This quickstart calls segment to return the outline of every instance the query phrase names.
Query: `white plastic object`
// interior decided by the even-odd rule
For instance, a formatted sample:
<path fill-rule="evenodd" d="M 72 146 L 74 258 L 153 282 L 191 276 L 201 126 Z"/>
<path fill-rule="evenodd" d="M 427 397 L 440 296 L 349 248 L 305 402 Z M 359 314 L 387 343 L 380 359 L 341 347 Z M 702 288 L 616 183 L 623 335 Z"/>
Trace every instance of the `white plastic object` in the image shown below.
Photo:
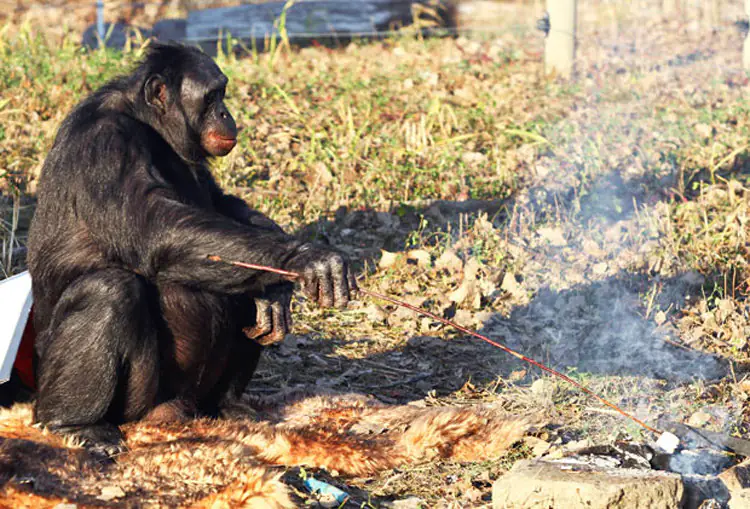
<path fill-rule="evenodd" d="M 680 443 L 680 439 L 675 435 L 669 432 L 663 432 L 656 441 L 656 445 L 665 452 L 669 454 L 673 454 L 676 450 Z"/>
<path fill-rule="evenodd" d="M 32 282 L 30 272 L 26 271 L 7 279 L 0 281 L 0 384 L 7 382 L 10 378 L 12 369 L 33 302 L 32 291 Z"/>

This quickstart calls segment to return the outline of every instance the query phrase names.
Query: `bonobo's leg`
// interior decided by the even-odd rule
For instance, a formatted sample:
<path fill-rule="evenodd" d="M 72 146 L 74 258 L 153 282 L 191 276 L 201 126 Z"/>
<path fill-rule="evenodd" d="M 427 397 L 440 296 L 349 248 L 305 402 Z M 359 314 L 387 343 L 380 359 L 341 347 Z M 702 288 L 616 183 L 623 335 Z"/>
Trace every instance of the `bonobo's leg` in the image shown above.
<path fill-rule="evenodd" d="M 210 395 L 204 399 L 202 410 L 206 413 L 217 417 L 234 418 L 245 418 L 254 416 L 254 411 L 240 400 L 258 365 L 264 347 L 246 337 L 244 333 L 238 332 L 233 343 L 230 356 L 223 375 Z"/>
<path fill-rule="evenodd" d="M 180 410 L 190 414 L 202 410 L 203 403 L 213 396 L 215 387 L 224 374 L 230 357 L 232 345 L 240 329 L 236 302 L 238 297 L 198 290 L 175 284 L 159 284 L 160 303 L 167 328 L 160 340 L 162 370 L 160 388 L 160 399 L 164 401 L 163 410 L 156 413 L 162 415 L 150 416 L 162 420 L 173 420 L 179 418 Z"/>
<path fill-rule="evenodd" d="M 44 331 L 38 367 L 38 393 L 35 408 L 35 420 L 60 433 L 71 435 L 82 441 L 86 447 L 95 452 L 111 455 L 122 450 L 122 436 L 116 424 L 139 418 L 154 405 L 158 383 L 158 358 L 156 308 L 156 297 L 146 281 L 133 273 L 117 269 L 106 269 L 80 277 L 68 286 L 55 306 L 48 328 Z"/>
<path fill-rule="evenodd" d="M 291 331 L 292 323 L 290 306 L 292 293 L 294 288 L 291 283 L 283 283 L 266 288 L 265 293 L 255 298 L 249 295 L 238 298 L 235 303 L 235 318 L 240 330 L 235 333 L 225 370 L 212 392 L 206 399 L 203 410 L 212 415 L 234 418 L 246 418 L 253 415 L 254 411 L 242 401 L 242 397 L 258 365 L 264 346 L 279 342 Z"/>

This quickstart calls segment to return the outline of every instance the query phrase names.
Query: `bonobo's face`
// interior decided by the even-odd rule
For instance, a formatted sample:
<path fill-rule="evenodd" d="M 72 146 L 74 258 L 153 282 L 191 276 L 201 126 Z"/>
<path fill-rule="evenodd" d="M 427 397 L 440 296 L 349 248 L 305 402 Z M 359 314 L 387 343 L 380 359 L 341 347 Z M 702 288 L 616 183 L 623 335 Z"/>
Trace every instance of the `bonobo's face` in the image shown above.
<path fill-rule="evenodd" d="M 148 78 L 145 85 L 146 103 L 156 112 L 157 120 L 154 125 L 177 153 L 187 160 L 194 160 L 207 156 L 225 156 L 233 149 L 237 141 L 237 127 L 233 118 L 224 104 L 225 93 L 228 80 L 211 58 L 192 50 L 182 50 L 183 60 L 178 67 L 177 72 L 171 72 L 166 76 L 157 73 Z"/>
<path fill-rule="evenodd" d="M 195 130 L 199 134 L 201 146 L 206 153 L 212 156 L 225 156 L 235 147 L 237 140 L 237 128 L 234 119 L 225 106 L 224 101 L 227 79 L 221 72 L 212 76 L 201 77 L 188 74 L 182 83 L 182 93 L 188 111 L 192 110 L 191 121 Z"/>

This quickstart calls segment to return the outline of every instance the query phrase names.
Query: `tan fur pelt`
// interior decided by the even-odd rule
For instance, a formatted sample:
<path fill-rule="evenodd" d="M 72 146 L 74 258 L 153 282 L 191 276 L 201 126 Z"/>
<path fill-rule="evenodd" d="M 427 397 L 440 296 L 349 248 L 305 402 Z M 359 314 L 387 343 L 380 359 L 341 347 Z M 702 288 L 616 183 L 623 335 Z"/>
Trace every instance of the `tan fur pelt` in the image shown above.
<path fill-rule="evenodd" d="M 54 506 L 62 501 L 72 501 L 80 507 L 104 505 L 108 487 L 116 487 L 117 502 L 137 501 L 139 505 L 208 507 L 217 509 L 241 507 L 294 508 L 285 484 L 280 479 L 280 466 L 303 466 L 326 469 L 344 475 L 363 476 L 409 463 L 424 462 L 438 457 L 464 461 L 491 459 L 498 456 L 522 436 L 531 423 L 528 419 L 511 417 L 491 407 L 443 407 L 391 406 L 357 395 L 309 395 L 299 393 L 272 400 L 259 399 L 251 402 L 257 413 L 253 420 L 198 420 L 175 424 L 136 423 L 124 427 L 128 451 L 111 464 L 98 462 L 82 449 L 31 425 L 31 408 L 25 404 L 0 412 L 0 483 L 3 487 L 0 505 L 23 506 L 21 495 L 35 496 L 32 507 Z"/>

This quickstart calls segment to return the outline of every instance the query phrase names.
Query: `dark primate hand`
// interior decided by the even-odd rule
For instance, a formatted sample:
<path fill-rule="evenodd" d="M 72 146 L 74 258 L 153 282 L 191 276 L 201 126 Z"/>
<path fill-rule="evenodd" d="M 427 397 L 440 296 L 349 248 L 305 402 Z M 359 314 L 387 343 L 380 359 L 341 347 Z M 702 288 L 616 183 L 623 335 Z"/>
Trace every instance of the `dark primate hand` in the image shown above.
<path fill-rule="evenodd" d="M 326 307 L 345 307 L 353 297 L 352 295 L 357 289 L 355 278 L 349 269 L 348 262 L 344 255 L 329 248 L 320 247 L 309 244 L 305 244 L 298 248 L 292 258 L 286 263 L 284 269 L 299 273 L 303 292 L 320 305 Z"/>
<path fill-rule="evenodd" d="M 280 342 L 292 329 L 293 324 L 290 309 L 293 287 L 292 283 L 282 283 L 268 287 L 263 295 L 255 299 L 256 313 L 256 324 L 252 327 L 246 327 L 243 331 L 248 338 L 264 346 Z"/>

